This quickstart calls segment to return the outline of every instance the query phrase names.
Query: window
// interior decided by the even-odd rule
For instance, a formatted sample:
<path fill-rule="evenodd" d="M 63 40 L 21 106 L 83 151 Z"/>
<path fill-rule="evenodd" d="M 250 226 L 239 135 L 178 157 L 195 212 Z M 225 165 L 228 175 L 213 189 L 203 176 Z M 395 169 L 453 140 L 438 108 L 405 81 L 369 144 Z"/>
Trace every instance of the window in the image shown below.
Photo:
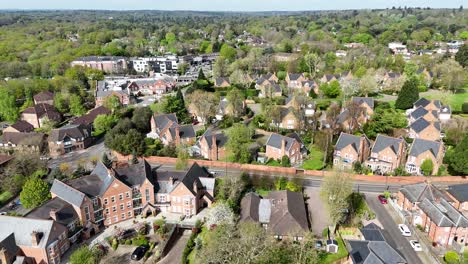
<path fill-rule="evenodd" d="M 151 201 L 150 200 L 150 192 L 148 188 L 146 189 L 145 190 L 145 197 L 147 202 Z"/>
<path fill-rule="evenodd" d="M 98 206 L 98 202 L 97 198 L 94 198 L 93 201 L 94 206 Z"/>
<path fill-rule="evenodd" d="M 90 216 L 89 207 L 87 206 L 86 205 L 84 209 L 85 213 L 85 218 L 88 222 L 90 220 Z"/>
<path fill-rule="evenodd" d="M 124 204 L 122 204 L 124 203 L 120 204 L 120 210 L 124 210 Z"/>
<path fill-rule="evenodd" d="M 130 198 L 130 192 L 126 192 L 126 198 Z"/>
<path fill-rule="evenodd" d="M 190 209 L 186 209 L 185 211 L 185 215 L 188 216 L 190 216 L 191 212 L 191 210 Z"/>
<path fill-rule="evenodd" d="M 106 215 L 107 214 L 109 214 L 109 209 L 107 207 L 105 210 Z"/>
<path fill-rule="evenodd" d="M 125 213 L 122 213 L 121 215 L 121 219 L 124 220 L 125 220 Z"/>
<path fill-rule="evenodd" d="M 118 216 L 114 216 L 114 222 L 118 222 Z"/>
<path fill-rule="evenodd" d="M 131 208 L 132 207 L 132 203 L 131 202 L 127 202 L 127 208 Z"/>
<path fill-rule="evenodd" d="M 188 199 L 184 199 L 184 203 L 187 207 L 190 203 L 190 200 Z"/>
<path fill-rule="evenodd" d="M 132 217 L 132 212 L 128 212 L 128 217 Z"/>
<path fill-rule="evenodd" d="M 166 202 L 166 196 L 164 195 L 160 195 L 159 197 L 159 201 L 162 202 Z"/>
<path fill-rule="evenodd" d="M 111 198 L 111 202 L 114 203 L 115 203 L 115 196 L 112 196 Z"/>
<path fill-rule="evenodd" d="M 115 212 L 116 212 L 116 206 L 112 206 L 112 211 Z"/>
<path fill-rule="evenodd" d="M 104 204 L 107 205 L 108 203 L 108 199 L 106 197 L 104 200 Z"/>
<path fill-rule="evenodd" d="M 106 222 L 107 224 L 111 224 L 111 219 L 107 219 Z"/>
<path fill-rule="evenodd" d="M 122 201 L 123 199 L 123 194 L 119 194 L 119 200 Z"/>

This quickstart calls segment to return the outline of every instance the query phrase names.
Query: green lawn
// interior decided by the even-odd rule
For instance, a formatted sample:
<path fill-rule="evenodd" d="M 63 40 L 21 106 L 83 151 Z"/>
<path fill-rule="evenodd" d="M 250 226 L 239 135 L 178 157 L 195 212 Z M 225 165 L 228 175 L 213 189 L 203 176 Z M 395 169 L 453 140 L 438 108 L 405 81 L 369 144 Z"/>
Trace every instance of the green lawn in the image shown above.
<path fill-rule="evenodd" d="M 302 166 L 303 169 L 310 170 L 318 170 L 322 169 L 323 165 L 323 152 L 316 147 L 317 146 L 313 146 L 310 150 L 310 152 L 308 156 L 309 159 L 305 161 L 304 162 Z"/>
<path fill-rule="evenodd" d="M 429 90 L 428 92 L 420 93 L 420 97 L 424 97 L 428 99 L 436 99 L 440 100 L 445 104 L 449 104 L 453 111 L 461 111 L 462 104 L 465 102 L 468 102 L 468 92 L 466 88 L 464 93 L 458 93 L 454 94 L 454 93 L 436 90 Z"/>
<path fill-rule="evenodd" d="M 334 262 L 343 258 L 347 257 L 348 253 L 345 246 L 344 241 L 340 238 L 334 238 L 337 240 L 339 248 L 338 252 L 336 254 L 326 253 L 322 256 L 320 261 L 319 262 L 319 263 L 324 264 L 334 263 Z"/>
<path fill-rule="evenodd" d="M 13 194 L 10 192 L 8 191 L 6 191 L 0 194 L 0 205 L 2 205 L 7 201 L 13 197 Z"/>

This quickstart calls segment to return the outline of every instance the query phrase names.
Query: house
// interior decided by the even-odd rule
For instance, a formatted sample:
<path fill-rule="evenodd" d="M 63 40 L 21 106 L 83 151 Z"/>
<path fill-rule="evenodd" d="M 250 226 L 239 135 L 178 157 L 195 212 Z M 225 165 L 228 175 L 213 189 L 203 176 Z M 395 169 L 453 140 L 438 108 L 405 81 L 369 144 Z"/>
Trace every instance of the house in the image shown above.
<path fill-rule="evenodd" d="M 383 77 L 383 81 L 384 83 L 387 82 L 391 82 L 401 77 L 401 74 L 400 73 L 390 72 L 386 72 Z"/>
<path fill-rule="evenodd" d="M 54 93 L 53 93 L 49 91 L 43 91 L 33 96 L 33 100 L 35 105 L 44 103 L 45 104 L 54 105 Z"/>
<path fill-rule="evenodd" d="M 450 106 L 442 106 L 439 113 L 439 120 L 442 122 L 446 122 L 451 119 L 451 110 Z"/>
<path fill-rule="evenodd" d="M 130 104 L 130 94 L 129 89 L 121 87 L 127 83 L 113 85 L 109 84 L 105 81 L 98 81 L 95 93 L 95 103 L 96 107 L 101 106 L 103 105 L 106 100 L 112 96 L 114 96 L 118 98 L 120 104 L 124 106 L 126 106 Z"/>
<path fill-rule="evenodd" d="M 127 89 L 134 95 L 142 94 L 145 95 L 153 95 L 162 96 L 162 95 L 172 91 L 175 86 L 175 82 L 166 81 L 162 79 L 134 79 L 128 84 Z"/>
<path fill-rule="evenodd" d="M 453 196 L 448 192 L 442 191 L 438 189 L 431 184 L 425 183 L 418 183 L 404 186 L 400 190 L 397 197 L 397 202 L 398 208 L 407 214 L 411 224 L 415 226 L 421 226 L 421 228 L 427 235 L 431 241 L 442 246 L 453 246 L 457 249 L 462 249 L 467 245 L 468 233 L 468 219 L 455 207 L 460 205 L 452 199 Z"/>
<path fill-rule="evenodd" d="M 220 100 L 219 107 L 218 105 L 218 110 L 216 114 L 215 118 L 220 121 L 224 119 L 223 118 L 227 113 L 228 107 L 228 101 L 226 97 L 222 97 Z"/>
<path fill-rule="evenodd" d="M 7 150 L 24 150 L 36 152 L 41 153 L 44 151 L 46 145 L 45 141 L 46 135 L 42 133 L 28 132 L 4 132 L 0 139 L 0 148 L 3 148 Z"/>
<path fill-rule="evenodd" d="M 374 172 L 382 174 L 390 173 L 403 164 L 406 156 L 406 141 L 402 138 L 395 138 L 379 134 L 376 139 L 372 147 L 370 156 L 366 162 L 366 165 Z"/>
<path fill-rule="evenodd" d="M 43 126 L 47 121 L 57 122 L 61 122 L 61 115 L 57 112 L 53 106 L 45 103 L 41 103 L 25 109 L 21 114 L 21 120 L 25 121 L 31 124 L 35 128 L 39 128 Z"/>
<path fill-rule="evenodd" d="M 437 110 L 428 110 L 422 106 L 419 106 L 408 115 L 408 120 L 410 123 L 414 122 L 420 118 L 424 118 L 426 120 L 431 122 L 436 121 L 438 121 L 439 117 L 439 114 Z"/>
<path fill-rule="evenodd" d="M 272 133 L 268 139 L 266 145 L 266 152 L 265 154 L 268 159 L 281 160 L 283 156 L 287 156 L 292 164 L 299 163 L 302 161 L 301 144 L 295 138 L 284 136 L 278 134 Z"/>
<path fill-rule="evenodd" d="M 60 128 L 54 129 L 50 132 L 48 139 L 48 143 L 49 151 L 50 156 L 55 157 L 77 150 L 81 150 L 85 149 L 91 145 L 92 143 L 91 131 L 90 128 L 84 125 L 75 125 L 71 124 Z"/>
<path fill-rule="evenodd" d="M 441 125 L 439 121 L 429 121 L 422 117 L 415 121 L 410 124 L 408 128 L 408 137 L 414 139 L 418 138 L 428 140 L 435 141 L 440 140 L 441 136 Z"/>
<path fill-rule="evenodd" d="M 304 94 L 309 95 L 310 91 L 313 89 L 316 94 L 318 94 L 318 85 L 315 81 L 311 80 L 306 80 L 302 82 L 301 86 L 301 90 Z"/>
<path fill-rule="evenodd" d="M 408 157 L 405 168 L 408 173 L 419 175 L 423 174 L 420 167 L 424 160 L 428 159 L 432 161 L 433 165 L 433 169 L 430 175 L 435 175 L 439 168 L 442 163 L 444 153 L 443 144 L 440 142 L 427 140 L 416 138 L 413 142 L 409 151 Z"/>
<path fill-rule="evenodd" d="M 178 146 L 181 144 L 191 144 L 195 143 L 196 134 L 192 125 L 179 125 L 177 118 L 175 114 L 154 114 L 151 119 L 151 132 L 147 134 L 147 137 L 158 139 L 160 139 L 164 145 L 168 145 L 172 143 Z"/>
<path fill-rule="evenodd" d="M 184 215 L 189 217 L 198 214 L 203 208 L 211 206 L 214 201 L 214 197 L 215 179 L 205 169 L 201 167 L 195 162 L 187 171 L 167 171 L 157 170 L 156 173 L 155 199 L 155 203 L 158 209 L 163 212 L 170 212 Z"/>
<path fill-rule="evenodd" d="M 26 133 L 33 132 L 34 130 L 34 126 L 27 122 L 22 120 L 18 120 L 17 122 L 8 127 L 3 130 L 3 133 L 8 132 L 14 132 L 18 133 L 21 132 Z"/>
<path fill-rule="evenodd" d="M 113 112 L 112 111 L 103 106 L 99 106 L 91 110 L 86 114 L 73 120 L 71 123 L 73 125 L 83 125 L 90 129 L 89 130 L 89 131 L 93 131 L 93 124 L 96 118 L 100 115 L 109 115 Z"/>
<path fill-rule="evenodd" d="M 440 100 L 429 100 L 425 98 L 419 98 L 413 105 L 413 109 L 416 109 L 421 106 L 427 110 L 430 111 L 434 110 L 439 111 L 442 106 Z"/>
<path fill-rule="evenodd" d="M 296 110 L 295 108 L 291 107 L 280 107 L 280 119 L 278 120 L 272 120 L 272 122 L 269 126 L 275 126 L 280 128 L 289 129 L 298 129 L 300 125 L 300 123 L 304 120 L 300 120 L 297 115 L 298 112 L 303 110 Z"/>
<path fill-rule="evenodd" d="M 309 225 L 304 200 L 302 193 L 296 192 L 292 192 L 288 190 L 276 191 L 270 192 L 264 199 L 255 193 L 249 193 L 245 195 L 241 201 L 241 205 L 240 222 L 254 222 L 259 224 L 266 229 L 273 233 L 274 237 L 279 240 L 286 239 L 290 239 L 296 241 L 300 241 L 303 239 L 305 232 L 309 231 Z"/>
<path fill-rule="evenodd" d="M 6 259 L 5 263 L 36 263 L 57 264 L 61 262 L 63 254 L 69 249 L 70 245 L 67 235 L 67 228 L 53 220 L 47 220 L 8 216 L 0 216 L 0 244 L 6 246 L 0 253 L 1 260 Z"/>
<path fill-rule="evenodd" d="M 282 96 L 282 89 L 278 83 L 269 80 L 263 81 L 262 81 L 260 85 L 258 80 L 257 79 L 256 89 L 260 91 L 258 96 L 261 98 L 267 98 L 278 97 Z"/>
<path fill-rule="evenodd" d="M 124 73 L 127 69 L 127 59 L 123 57 L 113 56 L 91 56 L 87 57 L 82 57 L 75 60 L 71 62 L 71 67 L 78 66 L 86 67 L 102 71 L 108 73 Z"/>
<path fill-rule="evenodd" d="M 327 74 L 323 76 L 322 77 L 320 80 L 321 83 L 329 83 L 335 80 L 339 81 L 341 77 L 340 74 Z"/>
<path fill-rule="evenodd" d="M 370 97 L 352 97 L 351 102 L 356 104 L 360 107 L 364 109 L 364 111 L 365 119 L 367 120 L 373 115 L 374 111 L 374 99 Z"/>
<path fill-rule="evenodd" d="M 334 167 L 351 170 L 355 162 L 364 163 L 367 159 L 369 155 L 370 151 L 370 146 L 371 144 L 369 140 L 365 135 L 357 136 L 345 133 L 342 132 L 340 135 L 336 144 L 333 156 L 333 161 Z"/>
<path fill-rule="evenodd" d="M 217 87 L 221 87 L 219 88 L 225 87 L 229 87 L 231 85 L 228 79 L 223 77 L 217 77 L 219 78 L 215 78 L 214 86 Z"/>
<path fill-rule="evenodd" d="M 363 240 L 347 240 L 347 246 L 349 253 L 348 259 L 352 261 L 351 263 L 356 264 L 372 263 L 401 264 L 407 263 L 404 257 L 387 242 L 384 237 L 380 228 L 374 224 L 370 224 L 360 229 L 360 230 L 363 235 Z"/>
<path fill-rule="evenodd" d="M 202 136 L 199 141 L 200 153 L 203 158 L 210 160 L 224 160 L 226 156 L 226 145 L 228 140 L 227 136 L 223 133 L 216 133 L 208 129 Z"/>
<path fill-rule="evenodd" d="M 302 82 L 305 81 L 306 81 L 306 79 L 302 73 L 298 74 L 294 73 L 288 73 L 285 79 L 288 88 L 293 89 L 298 89 L 302 88 Z"/>
<path fill-rule="evenodd" d="M 464 215 L 468 215 L 468 184 L 464 183 L 466 184 L 463 184 L 449 185 L 446 191 L 447 195 L 450 197 L 453 202 L 452 205 L 457 209 L 463 213 Z"/>

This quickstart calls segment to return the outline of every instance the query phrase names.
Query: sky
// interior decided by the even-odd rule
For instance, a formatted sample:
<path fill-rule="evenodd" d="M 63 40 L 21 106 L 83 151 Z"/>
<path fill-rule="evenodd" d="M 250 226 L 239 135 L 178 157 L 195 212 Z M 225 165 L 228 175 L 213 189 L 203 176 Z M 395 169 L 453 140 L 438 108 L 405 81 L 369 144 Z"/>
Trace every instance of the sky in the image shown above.
<path fill-rule="evenodd" d="M 312 10 L 330 10 L 345 9 L 388 8 L 401 6 L 443 8 L 457 8 L 464 3 L 468 6 L 465 0 L 0 0 L 0 9 L 90 9 L 113 10 L 140 10 L 144 9 L 161 10 L 186 10 L 209 11 L 289 11 Z"/>

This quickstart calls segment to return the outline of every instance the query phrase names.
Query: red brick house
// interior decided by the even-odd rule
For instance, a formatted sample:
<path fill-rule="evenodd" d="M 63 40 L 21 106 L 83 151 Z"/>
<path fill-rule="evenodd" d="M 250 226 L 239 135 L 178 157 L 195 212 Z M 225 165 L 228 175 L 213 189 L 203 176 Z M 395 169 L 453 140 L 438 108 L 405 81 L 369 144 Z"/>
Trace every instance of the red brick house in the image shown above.
<path fill-rule="evenodd" d="M 406 141 L 402 138 L 394 138 L 379 134 L 376 139 L 372 146 L 370 156 L 365 164 L 374 172 L 381 174 L 385 174 L 393 172 L 395 169 L 404 164 L 405 159 L 406 155 Z"/>
<path fill-rule="evenodd" d="M 91 135 L 91 131 L 89 127 L 79 124 L 81 125 L 67 125 L 63 127 L 51 130 L 48 140 L 49 153 L 51 157 L 55 157 L 77 150 L 82 150 L 87 148 L 91 145 L 93 140 Z"/>
<path fill-rule="evenodd" d="M 196 135 L 194 129 L 192 125 L 179 125 L 177 118 L 175 114 L 154 114 L 150 120 L 151 124 L 151 132 L 147 134 L 147 137 L 158 139 L 165 145 L 174 144 L 178 147 L 180 144 L 191 145 L 195 143 Z"/>
<path fill-rule="evenodd" d="M 364 135 L 360 136 L 356 136 L 342 132 L 339 137 L 335 146 L 333 157 L 333 166 L 342 169 L 352 170 L 354 163 L 358 162 L 362 163 L 367 160 L 370 152 L 370 140 Z"/>
<path fill-rule="evenodd" d="M 278 134 L 272 133 L 269 138 L 266 144 L 266 151 L 265 156 L 269 159 L 277 160 L 281 160 L 283 156 L 287 156 L 292 164 L 298 163 L 302 162 L 301 143 L 294 138 L 283 136 Z"/>
<path fill-rule="evenodd" d="M 225 146 L 228 140 L 227 136 L 223 133 L 217 133 L 210 131 L 212 130 L 207 130 L 202 136 L 199 141 L 200 153 L 203 158 L 210 160 L 224 160 L 226 156 L 226 148 Z"/>

